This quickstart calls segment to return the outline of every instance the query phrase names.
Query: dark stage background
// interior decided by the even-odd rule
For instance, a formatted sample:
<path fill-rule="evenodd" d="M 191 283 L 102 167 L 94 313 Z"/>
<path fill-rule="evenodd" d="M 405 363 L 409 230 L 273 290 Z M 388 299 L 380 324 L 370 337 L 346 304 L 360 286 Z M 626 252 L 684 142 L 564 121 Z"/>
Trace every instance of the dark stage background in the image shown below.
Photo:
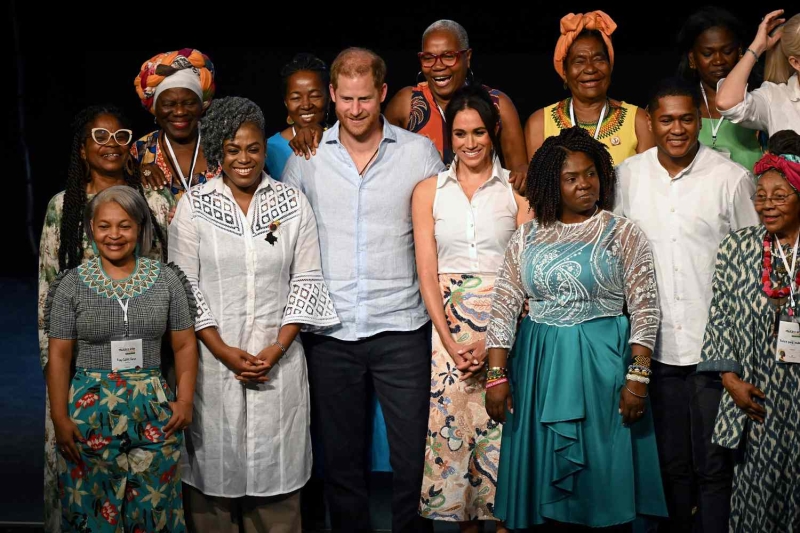
<path fill-rule="evenodd" d="M 132 84 L 142 62 L 159 52 L 193 46 L 210 56 L 216 67 L 217 96 L 240 95 L 259 103 L 267 119 L 268 136 L 286 124 L 279 79 L 279 70 L 297 51 L 313 52 L 329 63 L 342 48 L 354 45 L 370 47 L 383 56 L 388 65 L 389 98 L 402 87 L 413 84 L 419 68 L 416 56 L 423 30 L 434 20 L 450 17 L 466 26 L 474 52 L 472 67 L 477 78 L 511 96 L 523 121 L 536 109 L 556 101 L 566 93 L 552 66 L 552 54 L 559 32 L 559 18 L 567 13 L 603 8 L 619 25 L 613 37 L 617 57 L 610 96 L 643 105 L 650 86 L 658 79 L 673 72 L 678 60 L 674 45 L 675 34 L 688 13 L 702 4 L 691 2 L 491 2 L 431 3 L 397 2 L 307 4 L 303 3 L 181 3 L 65 2 L 45 8 L 43 3 L 17 0 L 6 6 L 9 16 L 1 33 L 5 51 L 14 51 L 14 26 L 18 34 L 19 55 L 5 53 L 7 71 L 12 74 L 4 92 L 12 93 L 21 80 L 21 100 L 7 99 L 5 177 L 3 220 L 6 250 L 13 250 L 15 260 L 0 262 L 1 274 L 19 276 L 34 275 L 37 261 L 29 240 L 38 241 L 45 207 L 51 196 L 62 189 L 70 142 L 69 124 L 74 113 L 91 103 L 112 102 L 122 107 L 133 122 L 136 138 L 154 129 L 152 117 L 140 105 Z M 732 7 L 752 36 L 762 15 L 775 7 L 750 2 L 747 7 Z M 26 190 L 22 140 L 29 148 L 33 193 L 31 231 L 26 228 Z M 20 136 L 19 105 L 23 108 L 25 130 Z M 21 68 L 22 78 L 18 80 L 15 70 Z"/>
<path fill-rule="evenodd" d="M 674 72 L 678 59 L 673 40 L 685 16 L 701 4 L 690 2 L 515 2 L 448 3 L 440 2 L 307 3 L 179 2 L 45 2 L 14 0 L 6 5 L 0 33 L 6 76 L 3 80 L 5 141 L 2 145 L 4 187 L 0 199 L 3 256 L 0 267 L 0 362 L 5 380 L 0 392 L 0 469 L 6 481 L 0 488 L 0 533 L 9 522 L 40 523 L 42 514 L 42 457 L 44 386 L 37 355 L 36 326 L 36 298 L 37 250 L 44 212 L 50 197 L 63 188 L 71 140 L 69 128 L 73 115 L 89 104 L 109 102 L 122 106 L 132 121 L 137 138 L 155 128 L 152 117 L 140 105 L 132 83 L 142 63 L 159 52 L 192 46 L 209 55 L 216 66 L 217 96 L 242 95 L 260 104 L 268 122 L 268 136 L 285 125 L 285 116 L 278 71 L 297 51 L 313 52 L 329 63 L 342 48 L 353 45 L 370 47 L 383 56 L 388 65 L 389 96 L 416 80 L 421 34 L 430 23 L 441 18 L 453 18 L 467 27 L 474 52 L 472 65 L 476 78 L 507 93 L 515 103 L 523 122 L 535 110 L 566 95 L 552 65 L 552 54 L 559 32 L 559 18 L 565 14 L 602 8 L 620 25 L 614 36 L 616 63 L 610 96 L 642 105 L 653 82 Z M 749 31 L 748 43 L 764 13 L 781 6 L 749 2 L 746 8 L 731 7 Z M 376 524 L 389 525 L 388 488 L 376 498 Z M 31 183 L 27 183 L 26 161 L 30 164 Z"/>

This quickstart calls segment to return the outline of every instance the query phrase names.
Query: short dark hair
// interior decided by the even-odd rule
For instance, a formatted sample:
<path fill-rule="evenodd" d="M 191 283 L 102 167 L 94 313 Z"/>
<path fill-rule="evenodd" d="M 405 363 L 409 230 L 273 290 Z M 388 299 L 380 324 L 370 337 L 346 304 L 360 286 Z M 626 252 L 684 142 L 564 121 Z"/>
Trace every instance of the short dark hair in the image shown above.
<path fill-rule="evenodd" d="M 701 99 L 698 88 L 697 83 L 676 76 L 663 79 L 657 83 L 651 92 L 647 107 L 648 112 L 652 113 L 658 108 L 660 99 L 671 96 L 688 97 L 692 99 L 694 107 L 699 109 L 701 105 Z"/>
<path fill-rule="evenodd" d="M 788 154 L 800 156 L 800 134 L 792 130 L 782 130 L 772 134 L 769 138 L 767 148 L 770 153 L 777 155 Z"/>
<path fill-rule="evenodd" d="M 458 112 L 467 109 L 474 109 L 479 115 L 488 132 L 489 137 L 492 143 L 493 153 L 499 156 L 501 165 L 505 164 L 501 148 L 498 127 L 500 120 L 499 112 L 488 92 L 479 84 L 468 84 L 457 90 L 454 94 L 445 112 L 446 134 L 448 138 L 452 138 L 453 123 Z"/>
<path fill-rule="evenodd" d="M 534 155 L 528 170 L 526 186 L 526 197 L 534 212 L 537 222 L 543 226 L 547 226 L 557 221 L 561 213 L 561 170 L 568 154 L 572 152 L 582 152 L 592 159 L 600 176 L 600 197 L 597 205 L 603 209 L 612 209 L 615 194 L 616 178 L 612 158 L 606 146 L 595 139 L 583 128 L 577 126 L 561 130 L 560 135 L 547 138 Z"/>
<path fill-rule="evenodd" d="M 294 56 L 290 62 L 283 66 L 280 72 L 283 93 L 285 96 L 288 88 L 288 80 L 293 74 L 303 71 L 314 72 L 319 76 L 324 88 L 325 95 L 327 96 L 327 89 L 329 82 L 329 71 L 325 62 L 312 54 L 308 53 L 299 53 Z"/>
<path fill-rule="evenodd" d="M 705 6 L 694 12 L 687 18 L 678 34 L 676 43 L 680 58 L 676 75 L 688 80 L 696 81 L 697 74 L 696 70 L 690 68 L 688 55 L 694 46 L 697 40 L 705 31 L 715 27 L 727 29 L 733 34 L 737 44 L 741 46 L 744 39 L 744 30 L 737 17 L 725 9 L 715 6 Z"/>

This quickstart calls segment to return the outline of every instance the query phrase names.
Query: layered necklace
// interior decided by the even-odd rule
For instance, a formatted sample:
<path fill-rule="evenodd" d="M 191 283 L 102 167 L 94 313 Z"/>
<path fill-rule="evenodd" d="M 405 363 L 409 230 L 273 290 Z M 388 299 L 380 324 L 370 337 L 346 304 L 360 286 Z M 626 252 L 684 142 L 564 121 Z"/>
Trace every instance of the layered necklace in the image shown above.
<path fill-rule="evenodd" d="M 798 241 L 800 237 L 796 240 L 792 254 L 792 264 L 790 269 L 788 262 L 778 239 L 773 235 L 768 232 L 764 235 L 763 246 L 762 288 L 772 304 L 776 306 L 776 312 L 779 316 L 781 307 L 785 305 L 788 299 L 791 299 L 790 306 L 787 311 L 790 316 L 794 316 L 794 309 L 795 305 L 794 296 L 794 287 L 800 286 L 800 272 L 795 269 L 796 265 Z M 771 280 L 772 266 L 772 248 L 776 244 L 790 280 L 788 286 L 774 288 Z"/>

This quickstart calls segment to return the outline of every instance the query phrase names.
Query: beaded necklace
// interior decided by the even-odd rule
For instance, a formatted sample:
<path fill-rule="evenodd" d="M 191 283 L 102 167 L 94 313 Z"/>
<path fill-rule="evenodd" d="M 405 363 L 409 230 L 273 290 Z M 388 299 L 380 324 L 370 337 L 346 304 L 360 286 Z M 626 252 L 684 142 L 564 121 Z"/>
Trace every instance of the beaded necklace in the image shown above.
<path fill-rule="evenodd" d="M 772 266 L 772 247 L 777 239 L 766 232 L 763 242 L 763 256 L 762 285 L 763 291 L 774 305 L 779 308 L 786 303 L 786 299 L 792 292 L 792 287 L 788 285 L 784 287 L 773 288 L 771 280 Z M 794 282 L 795 286 L 800 286 L 800 268 L 795 273 L 795 277 Z M 794 316 L 794 309 L 790 308 L 787 313 L 791 316 Z M 775 313 L 780 313 L 777 309 Z M 787 274 L 791 276 L 792 272 Z"/>

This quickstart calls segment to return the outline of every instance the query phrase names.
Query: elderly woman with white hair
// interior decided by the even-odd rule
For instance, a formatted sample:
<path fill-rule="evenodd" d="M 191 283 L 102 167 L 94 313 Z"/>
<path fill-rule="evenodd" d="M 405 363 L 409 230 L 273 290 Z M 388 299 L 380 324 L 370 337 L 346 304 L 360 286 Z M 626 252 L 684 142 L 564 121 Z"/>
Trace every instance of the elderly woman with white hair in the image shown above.
<path fill-rule="evenodd" d="M 97 194 L 88 206 L 84 226 L 96 257 L 77 267 L 63 272 L 52 284 L 45 308 L 45 321 L 49 339 L 49 359 L 46 376 L 58 451 L 59 488 L 62 500 L 61 530 L 66 531 L 185 531 L 178 468 L 184 428 L 190 424 L 197 367 L 197 348 L 194 331 L 195 303 L 188 282 L 178 267 L 147 258 L 153 233 L 150 210 L 143 196 L 130 186 L 112 186 Z M 167 332 L 175 356 L 178 396 L 173 395 L 160 371 L 162 338 Z M 75 353 L 76 372 L 70 381 L 70 367 Z"/>
<path fill-rule="evenodd" d="M 196 531 L 238 531 L 240 521 L 246 532 L 301 532 L 299 489 L 309 480 L 311 469 L 310 413 L 307 371 L 303 346 L 294 340 L 301 328 L 325 328 L 339 323 L 322 273 L 316 219 L 306 197 L 297 189 L 272 179 L 264 172 L 266 149 L 263 114 L 257 105 L 246 98 L 230 97 L 213 101 L 201 125 L 203 149 L 210 164 L 221 167 L 220 177 L 193 188 L 181 198 L 170 231 L 169 256 L 184 269 L 198 299 L 197 335 L 200 340 L 200 362 L 195 407 L 195 421 L 187 435 L 186 454 L 181 466 L 189 527 Z"/>

